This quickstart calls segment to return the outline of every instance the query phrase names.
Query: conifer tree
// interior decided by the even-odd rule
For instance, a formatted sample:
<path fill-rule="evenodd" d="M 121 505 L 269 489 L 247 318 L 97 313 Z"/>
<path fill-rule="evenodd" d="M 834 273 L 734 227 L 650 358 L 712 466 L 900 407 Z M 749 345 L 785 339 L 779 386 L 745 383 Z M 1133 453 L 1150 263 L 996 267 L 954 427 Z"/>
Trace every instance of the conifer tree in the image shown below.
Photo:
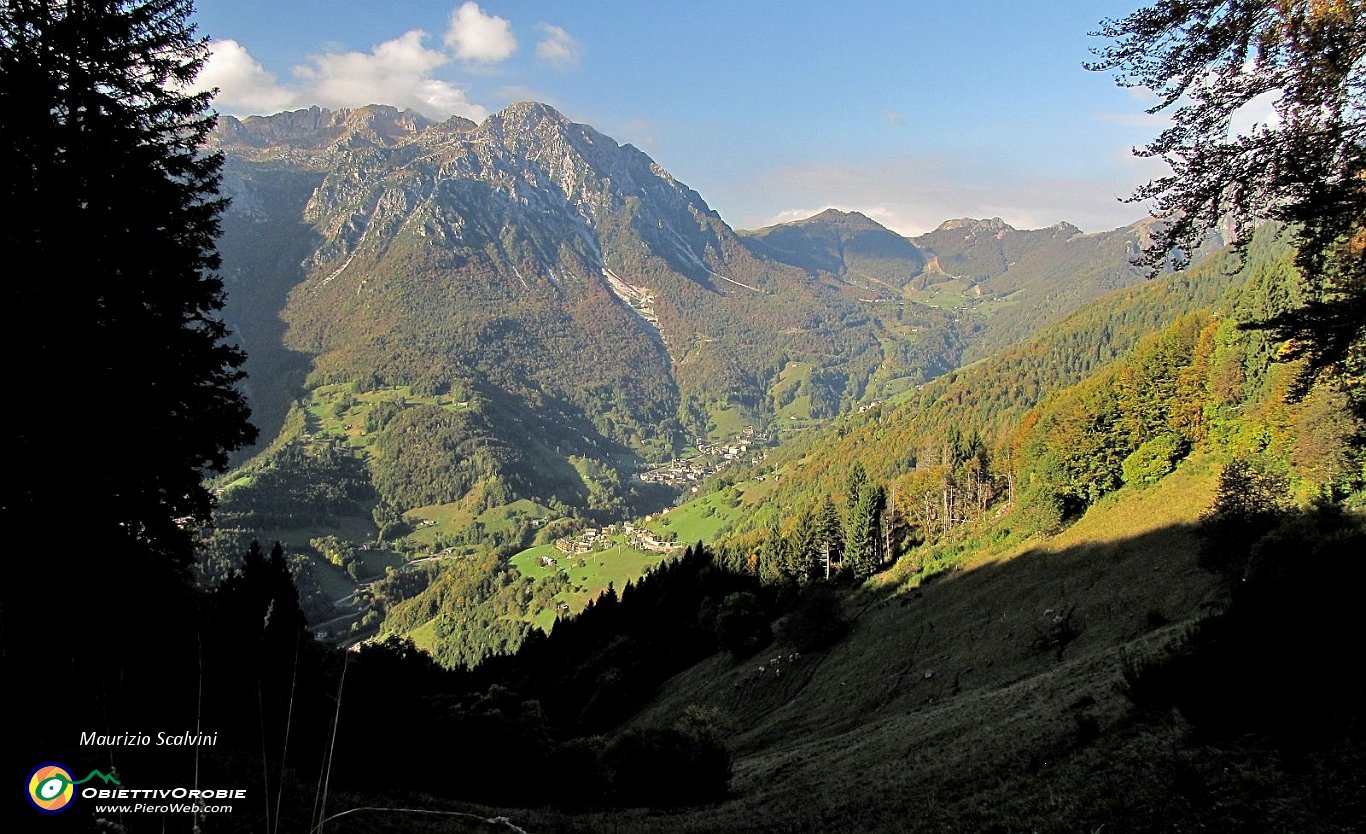
<path fill-rule="evenodd" d="M 225 468 L 228 453 L 253 440 L 246 403 L 236 387 L 244 355 L 228 344 L 215 243 L 224 202 L 217 194 L 222 156 L 202 150 L 214 122 L 207 94 L 186 91 L 207 56 L 206 42 L 194 36 L 189 0 L 4 0 L 0 16 L 0 192 L 12 215 L 0 229 L 0 245 L 13 269 L 0 289 L 5 353 L 13 359 L 9 384 L 28 404 L 4 413 L 9 469 L 0 498 L 0 516 L 10 525 L 56 527 L 83 540 L 79 561 L 134 554 L 183 565 L 190 557 L 192 529 L 208 518 L 212 498 L 201 483 L 205 472 Z"/>
<path fill-rule="evenodd" d="M 886 502 L 886 491 L 880 484 L 865 482 L 851 506 L 846 523 L 844 566 L 858 579 L 866 579 L 880 568 L 883 558 L 882 520 Z"/>

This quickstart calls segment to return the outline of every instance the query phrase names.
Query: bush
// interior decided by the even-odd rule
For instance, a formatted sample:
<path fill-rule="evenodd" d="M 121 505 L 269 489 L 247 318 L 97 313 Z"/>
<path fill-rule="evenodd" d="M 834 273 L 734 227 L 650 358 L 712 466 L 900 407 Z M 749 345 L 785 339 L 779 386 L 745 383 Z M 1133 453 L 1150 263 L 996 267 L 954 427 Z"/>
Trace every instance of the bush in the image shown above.
<path fill-rule="evenodd" d="M 1366 535 L 1355 520 L 1329 509 L 1282 518 L 1271 532 L 1261 534 L 1224 610 L 1199 622 L 1174 649 L 1165 655 L 1124 661 L 1125 694 L 1139 707 L 1158 711 L 1175 706 L 1203 737 L 1226 738 L 1252 732 L 1268 738 L 1285 753 L 1304 752 L 1360 729 L 1365 714 L 1366 690 L 1359 681 L 1353 654 L 1366 637 L 1356 599 L 1366 573 L 1360 554 L 1366 551 Z"/>
<path fill-rule="evenodd" d="M 744 591 L 728 595 L 722 602 L 716 616 L 715 634 L 720 645 L 737 658 L 748 656 L 769 643 L 773 639 L 767 613 L 758 598 L 751 592 Z"/>
<path fill-rule="evenodd" d="M 721 800 L 727 795 L 731 769 L 730 754 L 719 740 L 707 734 L 693 735 L 674 728 L 630 729 L 614 739 L 603 752 L 603 763 L 615 804 L 630 806 L 669 807 Z"/>
<path fill-rule="evenodd" d="M 1159 713 L 1167 711 L 1177 703 L 1179 693 L 1188 686 L 1186 644 L 1184 640 L 1167 653 L 1136 656 L 1121 652 L 1120 661 L 1123 683 L 1120 687 L 1123 694 L 1137 709 L 1148 712 Z"/>
<path fill-rule="evenodd" d="M 1175 469 L 1176 463 L 1189 453 L 1190 445 L 1186 439 L 1175 433 L 1163 433 L 1145 442 L 1123 460 L 1122 467 L 1124 484 L 1140 488 L 1150 487 L 1166 475 Z"/>
<path fill-rule="evenodd" d="M 1200 556 L 1200 566 L 1234 578 L 1240 576 L 1248 561 L 1253 544 L 1275 527 L 1283 514 L 1288 500 L 1288 479 L 1260 462 L 1237 458 L 1222 469 L 1214 503 L 1200 518 L 1200 533 L 1203 540 Z"/>
<path fill-rule="evenodd" d="M 805 591 L 790 614 L 780 623 L 779 636 L 782 642 L 800 651 L 810 651 L 830 645 L 842 635 L 847 627 L 837 596 L 827 585 L 818 584 Z"/>

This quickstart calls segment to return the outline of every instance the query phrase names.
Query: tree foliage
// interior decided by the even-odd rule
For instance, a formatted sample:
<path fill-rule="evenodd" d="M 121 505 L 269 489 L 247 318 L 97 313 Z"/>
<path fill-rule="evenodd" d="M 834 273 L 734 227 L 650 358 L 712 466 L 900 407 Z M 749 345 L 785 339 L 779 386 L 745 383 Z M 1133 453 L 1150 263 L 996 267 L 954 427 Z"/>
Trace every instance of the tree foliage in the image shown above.
<path fill-rule="evenodd" d="M 1366 12 L 1360 3 L 1330 0 L 1161 0 L 1120 20 L 1104 20 L 1098 34 L 1109 39 L 1089 68 L 1114 72 L 1121 86 L 1147 88 L 1158 95 L 1152 113 L 1172 108 L 1172 125 L 1138 153 L 1165 160 L 1172 171 L 1135 191 L 1133 201 L 1153 201 L 1156 215 L 1166 220 L 1145 255 L 1150 268 L 1162 266 L 1174 248 L 1180 261 L 1210 229 L 1221 224 L 1245 241 L 1254 225 L 1269 217 L 1291 225 L 1298 249 L 1296 263 L 1308 287 L 1305 305 L 1262 322 L 1290 343 L 1286 356 L 1308 359 L 1294 393 L 1303 394 L 1323 371 L 1345 376 L 1358 408 L 1366 407 L 1359 384 L 1366 362 L 1366 164 Z M 1269 102 L 1276 114 L 1243 131 L 1238 123 Z"/>
<path fill-rule="evenodd" d="M 180 518 L 207 520 L 212 499 L 200 482 L 205 471 L 224 468 L 227 453 L 252 439 L 245 402 L 235 386 L 243 359 L 218 316 L 223 300 L 215 242 L 224 203 L 217 195 L 221 157 L 199 150 L 214 122 L 207 95 L 182 92 L 207 58 L 207 44 L 194 36 L 187 0 L 16 0 L 0 6 L 0 195 L 14 211 L 0 231 L 0 246 L 17 269 L 0 288 L 6 354 L 17 358 L 9 382 L 39 408 L 6 410 L 10 468 L 0 505 L 5 520 L 32 524 L 66 515 L 76 479 L 84 499 L 78 516 L 90 547 L 98 541 L 135 543 L 140 550 L 187 557 L 190 537 Z M 96 404 L 101 416 L 95 423 L 84 404 Z M 51 317 L 47 327 L 29 327 L 38 316 Z"/>

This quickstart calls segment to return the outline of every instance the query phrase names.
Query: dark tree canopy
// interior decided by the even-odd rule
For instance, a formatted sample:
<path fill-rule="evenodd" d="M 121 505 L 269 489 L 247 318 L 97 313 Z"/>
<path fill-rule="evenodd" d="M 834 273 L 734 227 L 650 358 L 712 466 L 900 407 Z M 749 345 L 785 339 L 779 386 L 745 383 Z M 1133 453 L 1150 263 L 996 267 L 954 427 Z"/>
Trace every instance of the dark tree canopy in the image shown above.
<path fill-rule="evenodd" d="M 245 401 L 236 387 L 243 358 L 218 315 L 224 301 L 215 243 L 224 202 L 217 194 L 222 157 L 200 150 L 214 123 L 207 94 L 187 91 L 207 55 L 206 42 L 194 36 L 189 0 L 3 0 L 0 11 L 0 195 L 9 211 L 0 239 L 9 269 L 0 291 L 5 353 L 11 359 L 4 423 L 9 467 L 0 496 L 0 515 L 8 529 L 64 534 L 82 542 L 82 562 L 109 548 L 183 562 L 191 552 L 190 520 L 206 521 L 213 501 L 202 483 L 204 473 L 226 467 L 228 453 L 254 439 Z"/>
<path fill-rule="evenodd" d="M 1172 124 L 1139 154 L 1164 159 L 1173 171 L 1137 190 L 1131 200 L 1153 202 L 1155 215 L 1167 221 L 1146 253 L 1149 267 L 1161 266 L 1172 251 L 1191 253 L 1209 229 L 1222 224 L 1245 242 L 1252 226 L 1268 218 L 1289 224 L 1298 246 L 1297 263 L 1308 291 L 1304 308 L 1263 323 L 1290 341 L 1285 357 L 1308 359 L 1301 392 L 1325 371 L 1356 392 L 1357 407 L 1362 407 L 1362 375 L 1366 367 L 1366 93 L 1366 10 L 1351 0 L 1161 0 L 1120 20 L 1105 20 L 1097 34 L 1110 39 L 1088 68 L 1115 73 L 1119 85 L 1151 89 L 1159 99 L 1149 112 L 1171 110 Z M 1241 131 L 1232 126 L 1267 103 L 1274 104 L 1275 117 Z"/>

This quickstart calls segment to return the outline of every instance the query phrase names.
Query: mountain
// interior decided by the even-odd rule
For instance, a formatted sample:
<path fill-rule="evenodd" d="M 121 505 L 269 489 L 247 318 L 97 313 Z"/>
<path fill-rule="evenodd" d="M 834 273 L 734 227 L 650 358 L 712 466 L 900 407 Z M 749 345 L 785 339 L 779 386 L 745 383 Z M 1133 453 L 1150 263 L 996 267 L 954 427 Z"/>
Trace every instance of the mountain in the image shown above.
<path fill-rule="evenodd" d="M 439 123 L 386 105 L 334 111 L 318 108 L 221 122 L 213 142 L 225 156 L 223 191 L 231 200 L 220 243 L 228 302 L 224 316 L 249 354 L 247 389 L 263 439 L 254 456 L 218 483 L 216 550 L 224 564 L 252 538 L 279 539 L 310 558 L 307 570 L 318 581 L 305 597 L 332 598 L 410 556 L 545 544 L 571 524 L 599 523 L 655 512 L 678 497 L 678 487 L 636 477 L 705 440 L 733 439 L 748 427 L 772 444 L 871 401 L 903 395 L 971 360 L 1027 336 L 1110 288 L 1143 280 L 1127 261 L 1140 244 L 1143 226 L 1089 236 L 1068 225 L 1023 232 L 998 221 L 956 220 L 912 241 L 860 214 L 832 211 L 793 223 L 737 234 L 697 194 L 644 154 L 542 104 L 520 102 L 477 124 L 457 117 Z"/>
<path fill-rule="evenodd" d="M 1147 275 L 1131 263 L 1150 238 L 1151 219 L 1106 232 L 1087 234 L 1065 221 L 1044 229 L 1018 230 L 998 218 L 948 220 L 931 232 L 911 238 L 901 236 L 861 214 L 830 209 L 810 218 L 741 233 L 754 252 L 807 270 L 827 272 L 886 300 L 906 301 L 963 313 L 964 363 L 977 360 L 1028 337 L 1086 303 L 1110 291 L 1142 282 Z M 1202 255 L 1221 244 L 1214 238 Z"/>
<path fill-rule="evenodd" d="M 931 256 L 910 240 L 891 231 L 860 213 L 828 209 L 807 219 L 740 233 L 753 250 L 773 259 L 792 264 L 814 272 L 825 272 L 851 283 L 898 292 L 914 279 L 923 274 Z"/>
<path fill-rule="evenodd" d="M 315 108 L 267 117 L 223 118 L 214 141 L 226 157 L 224 191 L 231 199 L 220 245 L 229 300 L 225 316 L 251 356 L 248 389 L 268 446 L 221 486 L 220 528 L 245 532 L 254 528 L 299 544 L 343 527 L 354 542 L 376 541 L 426 519 L 435 522 L 407 541 L 421 547 L 486 541 L 498 523 L 480 516 L 499 507 L 524 507 L 508 542 L 530 534 L 533 519 L 578 514 L 607 518 L 659 507 L 672 493 L 631 478 L 647 462 L 668 460 L 698 437 L 730 437 L 745 426 L 832 416 L 893 381 L 904 388 L 955 367 L 963 346 L 951 314 L 933 307 L 874 303 L 845 269 L 791 265 L 748 245 L 693 191 L 639 151 L 540 104 L 522 102 L 475 124 L 456 118 L 438 123 L 383 105 L 338 111 Z M 298 482 L 305 470 L 352 486 L 264 523 L 264 508 L 285 502 L 269 485 Z M 909 252 L 915 247 L 852 226 L 848 248 L 874 256 L 878 239 Z M 324 445 L 363 462 L 359 475 L 340 458 Z"/>
<path fill-rule="evenodd" d="M 931 232 L 914 238 L 914 242 L 934 254 L 928 270 L 967 284 L 966 294 L 977 300 L 987 314 L 965 355 L 965 362 L 985 357 L 1004 347 L 1022 341 L 1043 326 L 1057 320 L 1089 301 L 1115 289 L 1141 283 L 1148 276 L 1132 263 L 1149 238 L 1151 219 L 1114 230 L 1089 234 L 1066 222 L 1038 230 L 1018 230 L 997 218 L 986 220 L 961 219 L 947 221 Z"/>

